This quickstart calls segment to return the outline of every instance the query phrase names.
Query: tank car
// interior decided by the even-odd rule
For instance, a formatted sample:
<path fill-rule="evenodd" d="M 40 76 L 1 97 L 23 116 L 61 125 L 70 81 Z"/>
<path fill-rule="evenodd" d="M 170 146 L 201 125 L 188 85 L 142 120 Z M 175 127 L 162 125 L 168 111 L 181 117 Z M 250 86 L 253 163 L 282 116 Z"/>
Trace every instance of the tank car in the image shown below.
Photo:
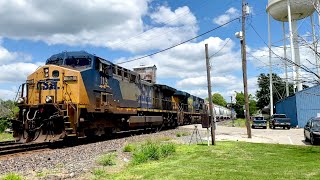
<path fill-rule="evenodd" d="M 140 129 L 168 127 L 199 122 L 208 117 L 207 108 L 203 99 L 175 89 L 166 85 L 156 84 L 154 79 L 149 76 L 142 76 L 141 71 L 141 67 L 137 72 L 121 67 L 95 55 L 82 51 L 75 52 L 64 52 L 53 55 L 46 61 L 45 65 L 37 69 L 35 72 L 28 76 L 26 82 L 21 85 L 20 94 L 17 102 L 20 110 L 16 119 L 12 120 L 13 135 L 17 141 L 24 142 L 37 141 L 41 142 L 48 141 L 54 141 L 69 138 L 106 135 L 111 136 L 115 133 Z"/>

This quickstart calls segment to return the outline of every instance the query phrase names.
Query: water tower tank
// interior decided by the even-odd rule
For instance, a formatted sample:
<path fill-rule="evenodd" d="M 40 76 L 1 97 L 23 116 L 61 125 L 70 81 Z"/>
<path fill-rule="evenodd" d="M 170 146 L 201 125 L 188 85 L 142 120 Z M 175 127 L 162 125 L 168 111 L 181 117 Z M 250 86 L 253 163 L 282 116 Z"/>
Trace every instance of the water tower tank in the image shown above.
<path fill-rule="evenodd" d="M 290 4 L 292 17 L 292 20 L 299 20 L 311 15 L 315 10 L 314 6 L 313 4 L 315 0 L 290 0 Z M 289 0 L 268 0 L 267 12 L 269 12 L 272 17 L 276 20 L 284 22 L 288 22 L 288 10 L 287 1 Z"/>

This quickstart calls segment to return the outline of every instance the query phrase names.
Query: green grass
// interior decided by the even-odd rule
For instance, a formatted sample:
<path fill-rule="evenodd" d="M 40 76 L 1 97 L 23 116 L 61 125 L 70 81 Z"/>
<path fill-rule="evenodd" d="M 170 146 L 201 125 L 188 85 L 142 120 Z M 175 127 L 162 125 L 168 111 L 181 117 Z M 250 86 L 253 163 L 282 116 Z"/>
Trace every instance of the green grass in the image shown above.
<path fill-rule="evenodd" d="M 0 133 L 0 142 L 3 141 L 7 141 L 14 140 L 13 135 L 9 133 Z"/>
<path fill-rule="evenodd" d="M 264 144 L 258 144 L 242 142 L 218 142 L 216 146 L 192 145 L 179 145 L 174 156 L 170 156 L 167 158 L 131 166 L 120 172 L 108 175 L 101 179 L 179 179 L 254 179 L 320 179 L 320 147 L 314 146 L 298 146 L 286 145 Z"/>
<path fill-rule="evenodd" d="M 97 163 L 103 166 L 111 166 L 116 164 L 115 162 L 116 154 L 112 153 L 107 153 L 109 154 L 105 154 L 99 157 L 98 156 Z"/>
<path fill-rule="evenodd" d="M 160 158 L 164 158 L 172 154 L 176 151 L 176 145 L 171 143 L 159 144 L 161 143 L 153 142 L 149 141 L 137 147 L 137 149 L 133 152 L 132 163 L 133 164 L 140 164 L 148 161 L 159 160 Z"/>
<path fill-rule="evenodd" d="M 134 151 L 135 147 L 135 146 L 131 144 L 128 144 L 124 146 L 123 151 L 124 152 L 130 152 Z"/>
<path fill-rule="evenodd" d="M 107 178 L 109 174 L 103 169 L 94 169 L 92 173 L 93 174 L 95 178 L 93 178 L 98 180 L 99 179 L 103 179 Z"/>
<path fill-rule="evenodd" d="M 21 178 L 19 175 L 12 173 L 10 173 L 2 177 L 0 177 L 0 180 L 22 180 L 22 176 Z"/>

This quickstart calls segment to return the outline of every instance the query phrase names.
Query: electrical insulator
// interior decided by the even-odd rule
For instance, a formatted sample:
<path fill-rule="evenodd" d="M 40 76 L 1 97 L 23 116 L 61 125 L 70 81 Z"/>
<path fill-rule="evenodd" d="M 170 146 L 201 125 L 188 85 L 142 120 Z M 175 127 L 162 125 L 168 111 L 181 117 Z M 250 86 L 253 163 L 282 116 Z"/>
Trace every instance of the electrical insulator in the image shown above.
<path fill-rule="evenodd" d="M 245 10 L 245 14 L 248 15 L 250 14 L 250 8 L 246 3 L 244 10 Z"/>

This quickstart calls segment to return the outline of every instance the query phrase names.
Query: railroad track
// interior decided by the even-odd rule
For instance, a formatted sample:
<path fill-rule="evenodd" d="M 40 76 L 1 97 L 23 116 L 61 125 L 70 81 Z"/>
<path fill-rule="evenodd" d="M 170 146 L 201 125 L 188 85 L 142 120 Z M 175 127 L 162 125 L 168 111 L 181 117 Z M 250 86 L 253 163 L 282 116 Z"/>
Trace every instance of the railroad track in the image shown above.
<path fill-rule="evenodd" d="M 27 143 L 23 143 L 12 141 L 8 141 L 0 142 L 0 156 L 3 155 L 13 154 L 23 152 L 48 148 L 52 149 L 70 147 L 74 146 L 88 144 L 103 141 L 110 140 L 110 137 L 95 137 L 94 139 L 90 138 L 78 139 L 74 141 L 70 141 L 64 142 L 65 141 L 47 142 L 36 143 L 34 142 Z M 123 131 L 115 134 L 111 139 L 114 139 L 126 137 L 127 137 L 133 134 L 130 133 L 138 133 L 138 134 L 142 133 L 146 131 L 146 129 L 137 129 L 139 130 L 129 131 Z"/>
<path fill-rule="evenodd" d="M 2 141 L 4 142 L 0 142 L 0 147 L 3 146 L 15 144 L 20 144 L 18 142 L 12 141 Z"/>
<path fill-rule="evenodd" d="M 13 154 L 15 153 L 28 151 L 41 149 L 46 148 L 48 148 L 50 145 L 51 144 L 47 142 L 41 143 L 26 143 L 28 144 L 21 143 L 17 143 L 13 141 L 7 141 L 5 142 L 1 142 L 0 145 L 0 155 Z"/>

